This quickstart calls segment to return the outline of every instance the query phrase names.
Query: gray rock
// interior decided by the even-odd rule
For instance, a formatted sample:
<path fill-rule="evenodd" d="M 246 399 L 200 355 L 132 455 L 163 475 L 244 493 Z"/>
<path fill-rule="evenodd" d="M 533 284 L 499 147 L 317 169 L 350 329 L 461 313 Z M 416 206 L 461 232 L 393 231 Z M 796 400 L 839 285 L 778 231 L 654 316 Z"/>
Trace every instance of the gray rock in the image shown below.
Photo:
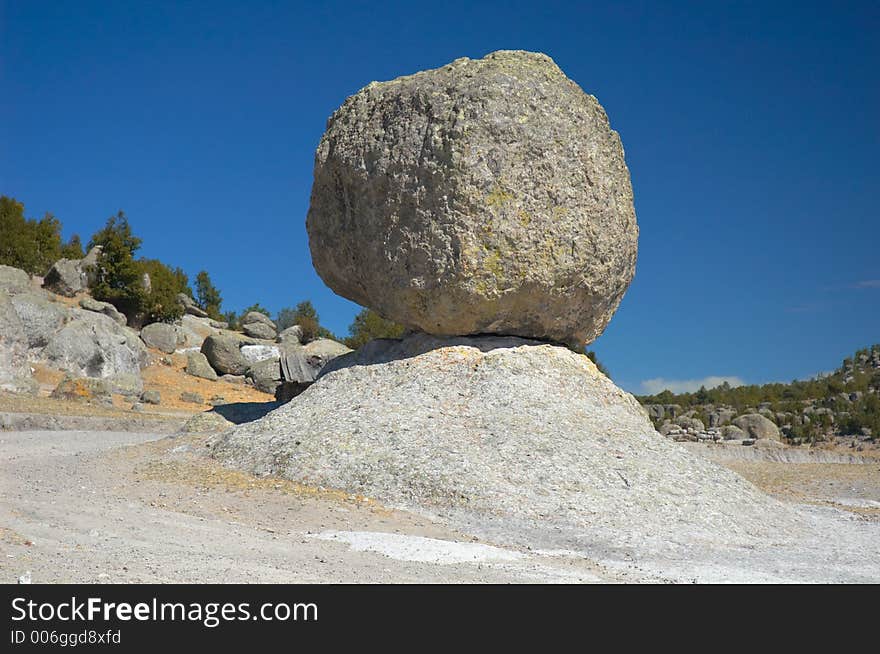
<path fill-rule="evenodd" d="M 252 381 L 255 388 L 266 393 L 274 394 L 278 386 L 281 382 L 281 369 L 279 359 L 266 359 L 253 364 L 246 373 L 246 377 Z"/>
<path fill-rule="evenodd" d="M 276 330 L 276 325 L 270 318 L 261 312 L 257 311 L 251 311 L 241 318 L 240 322 L 242 326 L 257 323 L 263 324 L 269 327 L 273 330 Z"/>
<path fill-rule="evenodd" d="M 253 322 L 242 325 L 242 331 L 248 336 L 254 338 L 265 340 L 274 340 L 276 337 L 276 330 L 262 322 Z"/>
<path fill-rule="evenodd" d="M 50 296 L 42 291 L 29 291 L 12 296 L 11 301 L 12 306 L 20 321 L 28 342 L 28 347 L 32 349 L 42 348 L 47 344 L 53 335 L 63 324 L 68 315 L 68 311 L 66 307 L 56 302 L 51 301 Z"/>
<path fill-rule="evenodd" d="M 180 348 L 200 348 L 205 340 L 209 335 L 218 333 L 218 328 L 214 327 L 211 320 L 207 318 L 202 318 L 188 314 L 184 314 L 179 321 L 175 323 L 178 327 L 180 343 Z"/>
<path fill-rule="evenodd" d="M 55 263 L 44 277 L 43 286 L 48 289 L 58 294 L 72 297 L 77 293 L 88 289 L 94 281 L 95 272 L 94 268 L 102 250 L 101 246 L 94 246 L 84 258 L 75 260 L 67 259 L 61 259 Z"/>
<path fill-rule="evenodd" d="M 777 534 L 794 520 L 781 503 L 763 494 L 739 476 L 658 435 L 631 396 L 614 386 L 586 357 L 564 348 L 513 338 L 432 338 L 420 334 L 398 341 L 375 341 L 330 363 L 307 391 L 260 419 L 228 430 L 214 438 L 212 453 L 222 464 L 260 476 L 276 476 L 374 498 L 382 503 L 434 515 L 442 513 L 446 524 L 484 526 L 483 534 L 506 525 L 506 533 L 557 534 L 556 545 L 601 550 L 611 543 L 636 542 L 643 537 L 659 544 L 676 530 L 691 529 L 726 542 L 742 542 L 742 534 Z"/>
<path fill-rule="evenodd" d="M 434 334 L 513 334 L 582 346 L 598 337 L 609 321 L 634 275 L 638 235 L 631 185 L 620 140 L 595 97 L 586 94 L 544 54 L 501 50 L 479 60 L 459 59 L 443 67 L 368 86 L 350 98 L 332 116 L 317 151 L 307 226 L 313 263 L 320 276 L 335 292 L 410 328 Z"/>
<path fill-rule="evenodd" d="M 302 342 L 302 338 L 303 334 L 302 329 L 299 325 L 294 325 L 287 328 L 278 334 L 276 340 L 283 345 L 288 346 L 300 345 Z"/>
<path fill-rule="evenodd" d="M 140 368 L 147 362 L 147 350 L 133 331 L 121 326 L 104 315 L 73 308 L 71 315 L 73 319 L 54 334 L 42 352 L 41 357 L 56 367 L 82 377 L 108 377 L 122 373 L 139 374 Z"/>
<path fill-rule="evenodd" d="M 741 416 L 733 420 L 733 424 L 745 432 L 749 438 L 757 440 L 764 439 L 781 440 L 781 435 L 778 426 L 761 414 L 753 413 Z"/>
<path fill-rule="evenodd" d="M 651 404 L 646 407 L 648 414 L 650 418 L 658 419 L 662 419 L 665 413 L 665 409 L 663 405 L 657 404 Z"/>
<path fill-rule="evenodd" d="M 30 277 L 27 272 L 10 266 L 0 265 L 0 291 L 4 291 L 10 295 L 27 291 L 31 289 Z"/>
<path fill-rule="evenodd" d="M 159 391 L 151 390 L 147 390 L 142 393 L 140 398 L 142 402 L 146 404 L 157 405 L 161 403 L 161 395 Z"/>
<path fill-rule="evenodd" d="M 705 425 L 701 420 L 691 417 L 681 417 L 676 420 L 676 424 L 685 429 L 693 430 L 695 432 L 701 432 L 705 430 Z"/>
<path fill-rule="evenodd" d="M 230 384 L 239 385 L 243 385 L 245 382 L 245 375 L 239 375 L 225 374 L 219 377 L 219 381 L 225 382 Z"/>
<path fill-rule="evenodd" d="M 328 339 L 317 339 L 304 346 L 288 348 L 283 352 L 284 380 L 302 383 L 314 381 L 320 372 L 328 363 L 336 358 L 351 352 L 351 349 L 338 342 Z"/>
<path fill-rule="evenodd" d="M 140 337 L 147 346 L 154 348 L 169 354 L 174 353 L 177 349 L 183 345 L 184 341 L 179 329 L 176 325 L 160 322 L 154 322 L 143 327 L 140 333 Z"/>
<path fill-rule="evenodd" d="M 250 366 L 250 362 L 244 357 L 240 349 L 241 341 L 234 337 L 223 334 L 214 334 L 207 337 L 202 345 L 201 350 L 214 370 L 220 374 L 243 375 Z"/>
<path fill-rule="evenodd" d="M 744 440 L 748 439 L 748 435 L 745 431 L 734 425 L 726 425 L 721 428 L 721 432 L 723 440 Z"/>
<path fill-rule="evenodd" d="M 179 293 L 177 296 L 177 301 L 183 306 L 185 313 L 194 316 L 204 318 L 208 318 L 208 314 L 196 304 L 194 300 L 188 295 L 184 293 Z"/>
<path fill-rule="evenodd" d="M 204 400 L 203 396 L 198 393 L 192 392 L 183 392 L 180 396 L 180 400 L 184 402 L 196 404 L 204 404 Z"/>
<path fill-rule="evenodd" d="M 11 298 L 6 291 L 0 289 L 0 389 L 14 391 L 22 391 L 30 372 L 27 366 L 28 342 L 28 336 Z"/>
<path fill-rule="evenodd" d="M 118 311 L 112 304 L 96 300 L 90 297 L 83 297 L 79 303 L 80 307 L 86 310 L 104 314 L 119 324 L 124 326 L 127 322 L 125 315 Z"/>
<path fill-rule="evenodd" d="M 191 351 L 187 353 L 187 362 L 185 370 L 190 375 L 214 381 L 218 378 L 216 371 L 211 366 L 205 355 L 199 351 Z"/>
<path fill-rule="evenodd" d="M 241 345 L 240 349 L 243 356 L 251 364 L 268 359 L 277 359 L 281 356 L 281 351 L 279 347 L 274 345 L 248 343 L 246 342 Z"/>
<path fill-rule="evenodd" d="M 128 397 L 133 396 L 139 396 L 143 390 L 143 380 L 139 374 L 125 373 L 121 373 L 109 376 L 104 380 L 110 388 L 111 392 L 123 395 Z"/>
<path fill-rule="evenodd" d="M 736 412 L 731 409 L 718 409 L 708 414 L 709 424 L 710 427 L 719 427 L 726 424 L 736 416 Z"/>

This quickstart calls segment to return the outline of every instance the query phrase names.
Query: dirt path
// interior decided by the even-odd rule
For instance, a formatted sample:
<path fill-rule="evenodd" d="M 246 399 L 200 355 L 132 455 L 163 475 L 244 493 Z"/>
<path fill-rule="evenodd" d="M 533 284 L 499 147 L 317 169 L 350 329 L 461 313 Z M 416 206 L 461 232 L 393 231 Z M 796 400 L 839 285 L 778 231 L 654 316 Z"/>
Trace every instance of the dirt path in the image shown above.
<path fill-rule="evenodd" d="M 226 470 L 197 454 L 204 441 L 193 437 L 167 439 L 158 434 L 114 432 L 29 432 L 0 432 L 0 582 L 12 583 L 29 570 L 34 583 L 47 582 L 202 582 L 583 582 L 621 579 L 583 558 L 544 556 L 487 546 L 418 516 L 386 508 L 360 498 L 274 480 L 257 479 Z"/>

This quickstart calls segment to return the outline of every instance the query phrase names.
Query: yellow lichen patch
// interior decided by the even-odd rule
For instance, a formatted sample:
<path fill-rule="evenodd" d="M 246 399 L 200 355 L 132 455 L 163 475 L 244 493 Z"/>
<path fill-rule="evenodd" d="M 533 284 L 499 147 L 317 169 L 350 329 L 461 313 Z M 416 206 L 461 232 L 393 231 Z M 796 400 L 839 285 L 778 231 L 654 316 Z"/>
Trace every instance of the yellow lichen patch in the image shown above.
<path fill-rule="evenodd" d="M 497 185 L 486 197 L 486 203 L 490 208 L 499 209 L 509 202 L 514 199 L 513 195 L 504 190 L 499 186 Z"/>

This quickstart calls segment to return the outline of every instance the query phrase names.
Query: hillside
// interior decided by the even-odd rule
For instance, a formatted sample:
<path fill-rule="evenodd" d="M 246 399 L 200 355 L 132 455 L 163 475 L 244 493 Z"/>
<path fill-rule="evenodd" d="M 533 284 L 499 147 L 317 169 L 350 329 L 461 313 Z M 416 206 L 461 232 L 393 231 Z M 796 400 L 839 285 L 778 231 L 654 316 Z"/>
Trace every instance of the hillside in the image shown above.
<path fill-rule="evenodd" d="M 811 443 L 838 438 L 848 438 L 858 442 L 874 442 L 880 434 L 880 343 L 860 350 L 844 360 L 839 368 L 830 374 L 817 376 L 811 380 L 743 386 L 733 388 L 726 384 L 712 389 L 702 388 L 695 393 L 674 394 L 668 391 L 638 398 L 647 409 L 654 424 L 663 433 L 684 440 L 707 440 L 739 435 L 734 429 L 743 416 L 760 415 L 778 428 L 779 437 L 792 444 Z"/>

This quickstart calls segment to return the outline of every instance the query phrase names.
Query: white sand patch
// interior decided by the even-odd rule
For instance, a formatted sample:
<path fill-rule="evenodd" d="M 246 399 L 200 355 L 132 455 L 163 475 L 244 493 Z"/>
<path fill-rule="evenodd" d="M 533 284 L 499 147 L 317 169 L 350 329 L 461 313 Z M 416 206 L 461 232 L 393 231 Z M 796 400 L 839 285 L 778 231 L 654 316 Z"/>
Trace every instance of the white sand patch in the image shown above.
<path fill-rule="evenodd" d="M 377 532 L 333 531 L 325 531 L 313 537 L 317 539 L 347 543 L 352 550 L 362 552 L 375 552 L 396 560 L 440 564 L 474 563 L 508 561 L 514 561 L 524 558 L 524 554 L 517 552 L 483 544 L 451 541 L 415 536 Z"/>
<path fill-rule="evenodd" d="M 280 357 L 280 352 L 279 347 L 267 345 L 243 345 L 240 349 L 245 359 L 252 363 L 255 363 L 263 360 Z"/>

